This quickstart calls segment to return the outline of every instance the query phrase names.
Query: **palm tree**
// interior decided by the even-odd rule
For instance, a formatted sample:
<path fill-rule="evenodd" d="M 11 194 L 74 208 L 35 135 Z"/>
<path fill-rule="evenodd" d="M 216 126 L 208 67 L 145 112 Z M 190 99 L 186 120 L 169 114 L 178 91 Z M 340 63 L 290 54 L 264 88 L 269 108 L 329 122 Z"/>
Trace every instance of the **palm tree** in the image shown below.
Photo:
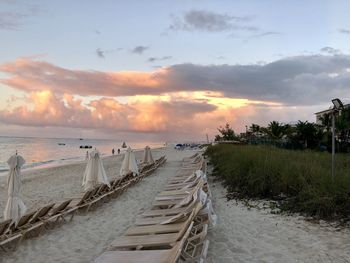
<path fill-rule="evenodd" d="M 266 129 L 264 129 L 271 139 L 278 140 L 278 139 L 282 139 L 283 135 L 285 135 L 290 128 L 290 125 L 285 125 L 276 121 L 271 121 Z"/>

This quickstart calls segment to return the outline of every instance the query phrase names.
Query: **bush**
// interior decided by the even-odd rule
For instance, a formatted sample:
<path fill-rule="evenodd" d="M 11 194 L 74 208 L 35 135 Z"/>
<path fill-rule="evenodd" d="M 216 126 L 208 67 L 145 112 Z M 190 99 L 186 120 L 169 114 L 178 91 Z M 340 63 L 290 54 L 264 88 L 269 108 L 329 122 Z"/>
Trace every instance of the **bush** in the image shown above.
<path fill-rule="evenodd" d="M 343 154 L 337 154 L 336 159 L 336 176 L 334 182 L 331 177 L 331 154 L 324 152 L 302 151 L 294 151 L 282 149 L 271 146 L 261 145 L 257 146 L 251 145 L 232 145 L 221 144 L 213 146 L 209 146 L 206 151 L 214 167 L 214 175 L 222 178 L 229 192 L 236 192 L 244 197 L 253 198 L 261 198 L 284 199 L 280 204 L 280 208 L 286 211 L 297 212 L 323 219 L 350 219 L 350 176 L 349 172 L 350 164 L 350 156 Z"/>

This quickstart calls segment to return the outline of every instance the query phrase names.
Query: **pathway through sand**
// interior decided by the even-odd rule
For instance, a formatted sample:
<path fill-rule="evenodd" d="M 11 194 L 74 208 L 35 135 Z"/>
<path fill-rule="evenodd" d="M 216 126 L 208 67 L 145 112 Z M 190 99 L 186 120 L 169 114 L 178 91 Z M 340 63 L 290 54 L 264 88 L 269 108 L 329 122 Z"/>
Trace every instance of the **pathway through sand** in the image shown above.
<path fill-rule="evenodd" d="M 213 182 L 210 179 L 210 185 L 213 196 L 212 198 L 215 211 L 218 216 L 218 224 L 213 231 L 210 231 L 208 236 L 210 241 L 207 263 L 250 262 L 281 262 L 285 263 L 300 262 L 327 262 L 331 263 L 338 262 L 343 263 L 350 262 L 350 230 L 346 229 L 341 231 L 337 231 L 332 227 L 323 226 L 305 221 L 302 217 L 278 215 L 271 214 L 267 211 L 261 210 L 254 208 L 249 209 L 240 202 L 226 200 L 225 195 L 226 191 L 223 187 L 220 182 Z"/>

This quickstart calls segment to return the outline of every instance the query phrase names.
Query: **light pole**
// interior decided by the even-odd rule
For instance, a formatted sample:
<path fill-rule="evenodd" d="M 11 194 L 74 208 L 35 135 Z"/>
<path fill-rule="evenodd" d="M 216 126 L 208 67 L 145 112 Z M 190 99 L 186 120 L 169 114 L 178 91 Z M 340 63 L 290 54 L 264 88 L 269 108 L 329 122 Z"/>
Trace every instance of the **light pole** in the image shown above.
<path fill-rule="evenodd" d="M 339 112 L 344 108 L 343 104 L 340 99 L 336 98 L 337 99 L 333 99 L 332 102 L 334 106 L 332 110 L 332 180 L 334 180 L 335 174 L 335 114 Z"/>

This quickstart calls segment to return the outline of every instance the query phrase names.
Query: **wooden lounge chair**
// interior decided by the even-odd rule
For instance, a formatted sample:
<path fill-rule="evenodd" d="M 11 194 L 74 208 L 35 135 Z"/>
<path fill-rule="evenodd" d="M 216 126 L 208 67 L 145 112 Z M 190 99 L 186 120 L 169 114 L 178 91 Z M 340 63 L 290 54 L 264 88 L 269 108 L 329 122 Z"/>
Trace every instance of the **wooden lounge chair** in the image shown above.
<path fill-rule="evenodd" d="M 182 262 L 191 263 L 203 262 L 206 258 L 209 245 L 209 241 L 207 240 L 206 239 L 208 229 L 208 225 L 207 224 L 199 227 L 193 227 L 191 232 L 188 238 L 187 239 L 180 256 Z"/>
<path fill-rule="evenodd" d="M 139 226 L 144 225 L 163 224 L 169 223 L 182 222 L 186 220 L 189 212 L 186 211 L 186 212 L 179 213 L 174 215 L 168 215 L 155 217 L 151 217 L 139 218 L 136 220 L 135 225 Z"/>
<path fill-rule="evenodd" d="M 70 215 L 71 216 L 69 220 L 70 222 L 73 219 L 77 211 L 82 208 L 85 208 L 89 203 L 93 194 L 94 192 L 95 194 L 96 189 L 91 189 L 93 190 L 86 191 L 83 195 L 82 197 L 73 199 L 72 200 L 70 203 L 70 206 L 67 207 L 64 212 L 61 213 L 61 219 L 66 222 L 66 216 Z"/>
<path fill-rule="evenodd" d="M 197 198 L 195 198 L 187 205 L 183 205 L 185 206 L 177 208 L 161 209 L 154 209 L 147 211 L 140 215 L 140 217 L 158 217 L 175 215 L 181 213 L 185 213 L 193 210 L 197 202 Z"/>
<path fill-rule="evenodd" d="M 19 219 L 18 223 L 11 226 L 10 229 L 10 233 L 12 236 L 16 236 L 16 234 L 22 234 L 21 238 L 17 244 L 18 245 L 23 238 L 40 235 L 40 234 L 43 229 L 45 225 L 44 222 L 36 222 L 30 223 L 31 219 L 33 219 L 35 215 L 38 215 L 38 212 L 43 209 L 38 209 L 40 210 L 30 212 L 24 215 Z"/>
<path fill-rule="evenodd" d="M 2 237 L 5 237 L 5 235 L 9 230 L 10 226 L 12 223 L 12 219 L 10 219 L 0 222 L 0 239 L 1 241 Z"/>
<path fill-rule="evenodd" d="M 37 211 L 32 217 L 29 221 L 28 223 L 30 224 L 34 224 L 34 223 L 42 221 L 48 217 L 50 211 L 54 206 L 56 204 L 52 203 L 37 210 Z"/>
<path fill-rule="evenodd" d="M 11 249 L 15 250 L 18 246 L 20 242 L 21 242 L 23 237 L 22 233 L 16 233 L 12 234 L 9 234 L 2 237 L 4 238 L 0 239 L 0 248 L 5 252 L 6 252 L 10 249 Z M 12 246 L 13 245 L 15 246 Z"/>
<path fill-rule="evenodd" d="M 48 227 L 53 226 L 61 219 L 63 222 L 64 220 L 64 214 L 69 208 L 69 204 L 71 203 L 72 199 L 71 199 L 64 201 L 57 206 L 53 208 L 52 209 L 46 221 L 47 221 L 47 225 Z"/>
<path fill-rule="evenodd" d="M 190 233 L 191 229 L 190 226 L 183 236 L 181 240 L 175 243 L 172 248 L 168 249 L 158 249 L 138 250 L 126 251 L 128 250 L 118 251 L 109 251 L 105 252 L 97 258 L 95 259 L 94 263 L 116 263 L 114 262 L 123 263 L 139 263 L 143 262 L 162 263 L 176 263 L 180 255 L 185 242 Z"/>
<path fill-rule="evenodd" d="M 189 215 L 185 221 L 178 223 L 177 222 L 168 224 L 158 224 L 142 226 L 137 226 L 131 227 L 123 234 L 126 235 L 136 235 L 157 234 L 162 234 L 171 233 L 182 232 L 186 230 L 189 225 L 198 213 L 201 208 L 202 208 L 202 204 L 199 202 L 197 202 L 194 208 Z"/>

